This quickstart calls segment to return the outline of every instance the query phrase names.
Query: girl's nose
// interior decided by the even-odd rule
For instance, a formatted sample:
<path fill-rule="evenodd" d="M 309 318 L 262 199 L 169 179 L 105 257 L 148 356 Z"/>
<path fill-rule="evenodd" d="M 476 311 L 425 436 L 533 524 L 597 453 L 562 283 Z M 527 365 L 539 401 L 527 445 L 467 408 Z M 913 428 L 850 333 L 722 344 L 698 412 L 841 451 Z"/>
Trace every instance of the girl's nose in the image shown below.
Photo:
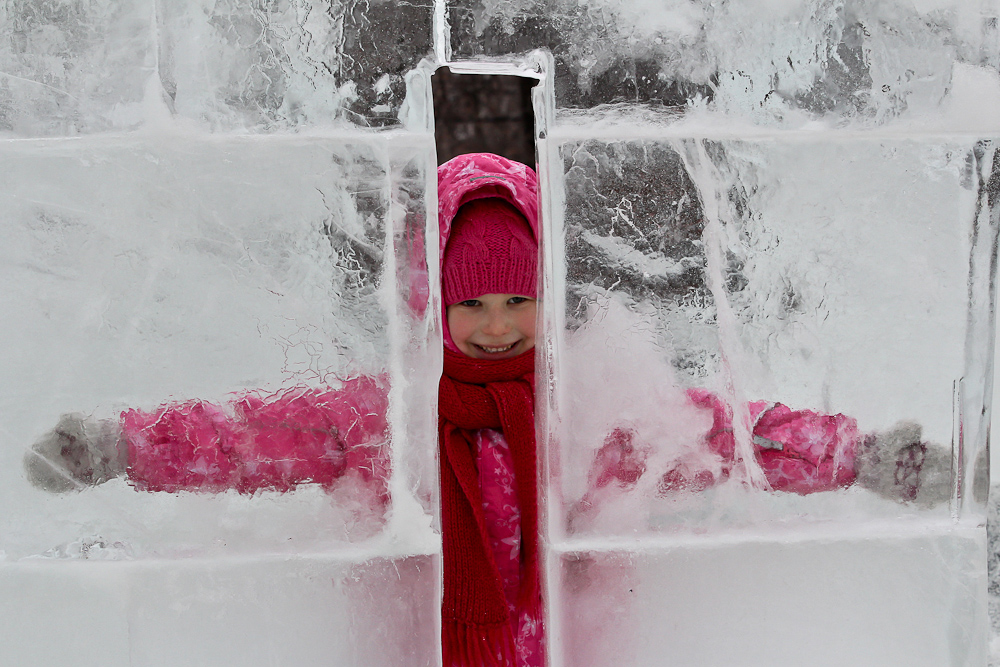
<path fill-rule="evenodd" d="M 504 336 L 511 330 L 510 319 L 506 313 L 499 309 L 487 313 L 487 319 L 482 332 L 491 336 Z"/>

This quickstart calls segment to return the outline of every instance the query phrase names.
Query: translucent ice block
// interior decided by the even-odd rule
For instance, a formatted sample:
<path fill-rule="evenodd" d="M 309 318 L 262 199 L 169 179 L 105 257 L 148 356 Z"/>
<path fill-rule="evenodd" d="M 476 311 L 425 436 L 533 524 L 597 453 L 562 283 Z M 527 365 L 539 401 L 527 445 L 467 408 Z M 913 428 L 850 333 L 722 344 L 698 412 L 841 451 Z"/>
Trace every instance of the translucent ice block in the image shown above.
<path fill-rule="evenodd" d="M 148 82 L 156 77 L 156 42 L 153 28 L 154 0 L 124 0 L 120 2 L 92 2 L 15 0 L 0 7 L 0 86 L 0 132 L 26 136 L 74 135 L 136 128 L 146 117 L 143 103 Z"/>
<path fill-rule="evenodd" d="M 195 120 L 215 130 L 245 129 L 261 133 L 344 123 L 378 127 L 398 125 L 398 113 L 406 94 L 404 75 L 432 50 L 432 2 L 311 2 L 249 3 L 232 1 L 209 3 L 191 1 L 162 3 L 160 69 L 163 86 L 178 116 Z"/>
<path fill-rule="evenodd" d="M 433 555 L 390 558 L 357 555 L 361 560 L 340 560 L 330 555 L 247 559 L 117 562 L 56 562 L 40 560 L 0 564 L 0 595 L 19 604 L 4 606 L 0 615 L 5 661 L 11 664 L 61 664 L 81 662 L 114 666 L 139 664 L 152 666 L 237 664 L 250 666 L 283 665 L 433 666 L 439 663 L 436 634 L 432 632 L 438 612 L 435 593 L 437 567 Z"/>
<path fill-rule="evenodd" d="M 755 123 L 791 125 L 811 117 L 881 123 L 906 113 L 915 114 L 936 106 L 948 91 L 955 63 L 997 67 L 997 5 L 987 2 L 895 0 L 833 4 L 808 0 L 785 2 L 764 0 L 721 5 L 707 0 L 675 2 L 580 2 L 569 0 L 502 2 L 451 0 L 448 4 L 450 43 L 454 59 L 506 56 L 544 47 L 554 54 L 555 102 L 564 112 L 613 105 L 664 110 L 706 105 L 728 114 L 730 121 L 752 119 Z"/>
<path fill-rule="evenodd" d="M 984 516 L 996 218 L 994 145 L 989 141 L 929 136 L 772 134 L 753 139 L 689 138 L 666 131 L 655 139 L 601 138 L 599 129 L 565 126 L 547 140 L 556 189 L 547 240 L 554 272 L 545 288 L 546 406 L 550 606 L 555 665 L 606 664 L 615 657 L 631 664 L 825 664 L 823 660 L 883 664 L 893 655 L 910 664 L 982 664 L 986 640 Z M 794 470 L 803 456 L 793 440 L 757 431 L 763 412 L 780 407 L 835 445 L 829 464 L 844 477 L 804 476 L 786 487 L 766 461 L 782 460 Z M 912 496 L 900 492 L 915 451 L 922 465 Z M 728 422 L 711 405 L 730 410 Z"/>
<path fill-rule="evenodd" d="M 565 178 L 565 309 L 552 315 L 563 326 L 552 333 L 564 341 L 555 382 L 562 417 L 560 485 L 571 516 L 594 483 L 591 464 L 611 433 L 620 428 L 633 435 L 636 449 L 649 452 L 648 473 L 631 493 L 618 493 L 614 484 L 601 491 L 603 507 L 627 497 L 647 497 L 654 514 L 666 516 L 687 503 L 664 491 L 664 474 L 680 465 L 684 477 L 715 471 L 713 460 L 698 451 L 712 426 L 712 411 L 691 401 L 692 391 L 707 392 L 732 409 L 736 456 L 750 462 L 741 479 L 762 486 L 750 443 L 756 401 L 853 419 L 860 434 L 874 437 L 915 423 L 937 470 L 932 504 L 942 508 L 950 498 L 953 445 L 962 447 L 963 466 L 984 462 L 985 434 L 980 418 L 989 338 L 969 316 L 970 299 L 989 294 L 989 268 L 969 261 L 993 235 L 980 186 L 990 178 L 993 149 L 987 144 L 877 139 L 825 142 L 802 140 L 741 141 L 568 141 L 560 149 Z M 636 512 L 627 523 L 613 518 L 607 529 L 642 533 L 661 521 Z M 751 520 L 752 512 L 727 510 L 721 522 Z M 964 424 L 961 444 L 952 440 L 958 423 Z M 693 525 L 704 527 L 705 516 L 695 513 Z"/>
<path fill-rule="evenodd" d="M 434 403 L 437 310 L 428 283 L 427 205 L 433 201 L 434 159 L 429 138 L 354 134 L 341 136 L 208 139 L 190 135 L 109 137 L 6 142 L 0 152 L 0 226 L 7 241 L 0 264 L 8 288 L 0 299 L 3 385 L 0 504 L 11 509 L 0 520 L 3 595 L 42 602 L 51 590 L 70 590 L 53 611 L 54 619 L 88 618 L 87 632 L 64 631 L 65 642 L 45 642 L 50 626 L 42 609 L 4 622 L 5 654 L 47 664 L 83 649 L 111 664 L 219 664 L 224 653 L 245 664 L 399 663 L 437 664 L 438 537 L 435 530 Z M 78 492 L 54 493 L 31 486 L 20 459 L 66 412 L 117 425 L 124 410 L 155 414 L 183 401 L 204 401 L 234 419 L 234 400 L 303 388 L 337 391 L 354 377 L 375 378 L 388 393 L 387 432 L 377 443 L 382 468 L 353 470 L 323 486 L 305 480 L 291 490 L 265 488 L 250 494 L 234 489 L 148 491 L 131 474 Z"/>
<path fill-rule="evenodd" d="M 666 664 L 701 665 L 920 665 L 986 665 L 985 577 L 985 536 L 980 528 L 966 529 L 948 524 L 923 524 L 915 531 L 896 533 L 890 526 L 880 525 L 871 534 L 829 535 L 792 541 L 767 539 L 729 542 L 706 538 L 655 549 L 641 547 L 552 553 L 549 567 L 562 592 L 552 603 L 553 664 L 584 667 L 623 664 L 649 667 Z"/>

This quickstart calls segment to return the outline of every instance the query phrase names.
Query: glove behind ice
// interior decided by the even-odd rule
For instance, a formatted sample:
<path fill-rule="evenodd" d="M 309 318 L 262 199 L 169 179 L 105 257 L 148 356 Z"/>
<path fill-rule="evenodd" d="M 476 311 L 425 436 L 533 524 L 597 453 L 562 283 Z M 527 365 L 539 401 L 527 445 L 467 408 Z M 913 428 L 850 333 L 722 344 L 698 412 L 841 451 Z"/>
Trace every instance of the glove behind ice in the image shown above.
<path fill-rule="evenodd" d="M 23 463 L 29 481 L 38 488 L 55 493 L 61 493 L 98 485 L 124 474 L 127 464 L 127 454 L 118 422 L 114 420 L 96 420 L 77 413 L 63 414 L 56 426 L 33 444 L 30 451 L 25 454 Z"/>

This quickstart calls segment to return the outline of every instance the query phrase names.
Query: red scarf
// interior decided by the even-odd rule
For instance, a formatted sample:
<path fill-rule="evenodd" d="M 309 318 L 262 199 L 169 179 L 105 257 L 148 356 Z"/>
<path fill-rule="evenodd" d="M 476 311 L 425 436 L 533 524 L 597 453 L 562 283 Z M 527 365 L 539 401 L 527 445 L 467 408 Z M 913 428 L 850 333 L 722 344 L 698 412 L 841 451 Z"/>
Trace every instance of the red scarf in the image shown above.
<path fill-rule="evenodd" d="M 513 667 L 516 663 L 512 625 L 500 575 L 493 556 L 486 528 L 473 442 L 474 431 L 485 428 L 501 430 L 511 450 L 521 516 L 521 543 L 522 575 L 517 608 L 540 611 L 536 461 L 533 406 L 534 349 L 508 360 L 479 360 L 445 349 L 439 397 L 439 423 L 444 584 L 442 611 L 442 636 L 445 667 Z"/>

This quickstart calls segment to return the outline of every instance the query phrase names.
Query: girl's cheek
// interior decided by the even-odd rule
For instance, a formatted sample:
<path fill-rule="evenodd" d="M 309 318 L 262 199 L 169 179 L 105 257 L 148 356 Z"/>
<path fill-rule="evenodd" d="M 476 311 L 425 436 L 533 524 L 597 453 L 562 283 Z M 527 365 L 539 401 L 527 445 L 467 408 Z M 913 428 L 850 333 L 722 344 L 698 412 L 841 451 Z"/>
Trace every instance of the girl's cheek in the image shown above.
<path fill-rule="evenodd" d="M 475 319 L 466 310 L 456 306 L 448 306 L 446 313 L 449 331 L 454 342 L 458 345 L 462 345 L 471 335 L 475 329 Z"/>

